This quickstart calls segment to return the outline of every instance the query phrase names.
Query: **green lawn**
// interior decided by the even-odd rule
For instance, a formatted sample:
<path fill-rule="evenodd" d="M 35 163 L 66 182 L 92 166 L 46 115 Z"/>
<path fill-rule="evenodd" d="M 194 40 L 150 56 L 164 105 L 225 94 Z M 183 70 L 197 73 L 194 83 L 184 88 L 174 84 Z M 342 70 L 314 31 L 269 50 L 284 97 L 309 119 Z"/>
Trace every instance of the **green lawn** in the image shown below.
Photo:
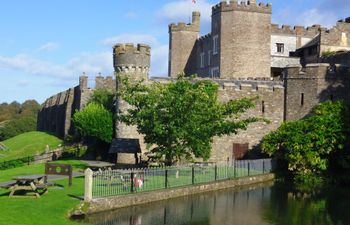
<path fill-rule="evenodd" d="M 44 164 L 35 164 L 33 165 L 32 165 L 20 167 L 4 170 L 0 170 L 0 182 L 5 182 L 11 180 L 13 177 L 21 175 L 40 174 L 44 174 L 45 170 L 44 168 Z M 66 164 L 70 164 L 73 166 L 73 170 L 78 171 L 76 170 L 81 170 L 82 172 L 85 168 L 85 164 L 78 160 L 58 160 L 60 161 L 55 161 L 50 163 Z"/>
<path fill-rule="evenodd" d="M 28 132 L 9 139 L 2 142 L 9 150 L 4 151 L 0 151 L 0 162 L 18 158 L 23 158 L 23 157 L 35 155 L 35 154 L 44 152 L 47 144 L 50 148 L 52 150 L 58 147 L 58 145 L 62 144 L 62 140 L 52 135 L 42 132 L 33 131 L 35 132 Z"/>
<path fill-rule="evenodd" d="M 0 224 L 9 225 L 72 225 L 83 224 L 68 220 L 68 212 L 79 204 L 81 202 L 73 196 L 83 196 L 84 188 L 84 178 L 73 178 L 73 187 L 68 187 L 68 179 L 61 180 L 53 182 L 61 186 L 51 187 L 48 193 L 44 195 L 39 199 L 31 198 L 8 198 L 9 191 L 5 189 L 0 189 Z M 43 164 L 33 165 L 1 171 L 0 172 L 0 182 L 9 180 L 14 176 L 26 174 L 40 173 L 43 174 L 44 170 Z M 83 169 L 85 165 L 79 161 L 73 160 L 68 160 L 66 161 L 57 161 L 54 163 L 71 163 L 76 170 Z"/>

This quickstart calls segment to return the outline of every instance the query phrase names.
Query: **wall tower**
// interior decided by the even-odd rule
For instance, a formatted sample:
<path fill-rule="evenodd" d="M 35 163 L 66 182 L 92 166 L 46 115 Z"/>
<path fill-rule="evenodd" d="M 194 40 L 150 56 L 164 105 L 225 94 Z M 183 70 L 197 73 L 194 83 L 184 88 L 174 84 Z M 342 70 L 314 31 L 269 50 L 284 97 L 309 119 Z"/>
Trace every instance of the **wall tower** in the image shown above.
<path fill-rule="evenodd" d="M 132 44 L 116 44 L 113 49 L 113 57 L 115 73 L 116 76 L 127 76 L 131 81 L 147 81 L 150 65 L 150 48 L 148 45 L 138 44 L 136 47 Z M 136 126 L 129 126 L 123 123 L 116 123 L 116 138 L 131 138 L 140 140 L 141 149 L 144 150 L 145 148 L 143 136 L 138 133 Z M 116 113 L 125 112 L 130 106 L 123 99 L 119 98 L 116 104 Z M 117 163 L 129 163 L 134 161 L 134 156 L 130 154 L 118 154 Z M 117 89 L 120 87 L 117 80 Z"/>
<path fill-rule="evenodd" d="M 271 53 L 270 54 L 271 30 L 271 20 L 272 6 L 269 4 L 256 4 L 255 0 L 240 3 L 236 0 L 228 2 L 224 1 L 216 5 L 212 8 L 212 31 L 211 33 L 213 41 L 213 62 L 219 66 L 219 70 L 220 78 L 225 79 L 255 77 L 270 77 Z"/>
<path fill-rule="evenodd" d="M 169 56 L 168 77 L 177 77 L 178 74 L 184 72 L 187 76 L 195 72 L 195 68 L 190 65 L 195 65 L 195 51 L 194 47 L 199 36 L 200 26 L 200 12 L 192 12 L 192 23 L 188 24 L 183 23 L 173 24 L 169 24 Z"/>

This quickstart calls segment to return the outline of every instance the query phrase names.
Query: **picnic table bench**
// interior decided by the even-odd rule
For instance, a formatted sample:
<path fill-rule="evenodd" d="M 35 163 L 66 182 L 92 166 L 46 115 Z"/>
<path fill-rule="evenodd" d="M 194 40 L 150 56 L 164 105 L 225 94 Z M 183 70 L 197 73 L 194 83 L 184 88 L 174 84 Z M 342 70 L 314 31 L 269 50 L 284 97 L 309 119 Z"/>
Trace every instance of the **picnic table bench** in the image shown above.
<path fill-rule="evenodd" d="M 9 197 L 30 197 L 27 195 L 19 195 L 15 193 L 18 192 L 25 192 L 28 194 L 33 195 L 33 197 L 40 198 L 40 196 L 46 193 L 47 193 L 47 186 L 45 182 L 44 182 L 46 175 L 29 175 L 27 176 L 22 176 L 16 177 L 14 178 L 14 182 L 10 183 L 9 183 L 7 187 L 11 190 Z"/>

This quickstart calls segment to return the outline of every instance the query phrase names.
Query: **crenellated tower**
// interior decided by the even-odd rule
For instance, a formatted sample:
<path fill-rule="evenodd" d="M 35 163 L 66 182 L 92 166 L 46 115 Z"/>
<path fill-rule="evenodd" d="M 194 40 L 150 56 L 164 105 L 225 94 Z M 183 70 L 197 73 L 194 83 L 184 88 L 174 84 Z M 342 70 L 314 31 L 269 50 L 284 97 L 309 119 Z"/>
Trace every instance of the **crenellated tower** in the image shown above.
<path fill-rule="evenodd" d="M 272 4 L 257 4 L 255 0 L 240 2 L 234 0 L 229 2 L 224 1 L 212 7 L 212 30 L 211 34 L 213 41 L 213 55 L 212 60 L 218 67 L 220 78 L 225 79 L 252 77 L 270 77 L 270 68 L 271 60 L 270 56 L 271 28 L 271 22 Z"/>
<path fill-rule="evenodd" d="M 194 67 L 195 63 L 195 48 L 196 41 L 199 37 L 200 25 L 200 12 L 192 12 L 192 23 L 186 24 L 187 23 L 169 24 L 169 56 L 168 77 L 177 77 L 178 74 L 183 72 L 188 75 L 195 72 L 196 67 Z"/>
<path fill-rule="evenodd" d="M 116 44 L 113 49 L 113 57 L 115 73 L 116 76 L 125 76 L 129 78 L 131 82 L 136 81 L 147 81 L 150 65 L 150 46 L 142 44 L 135 46 L 132 44 Z M 123 123 L 116 123 L 116 138 L 127 139 L 139 139 L 142 151 L 145 149 L 144 141 L 143 140 L 143 136 L 138 133 L 136 126 L 129 126 Z M 118 97 L 116 105 L 116 113 L 122 113 L 129 109 L 130 105 L 126 103 L 123 99 L 119 98 Z M 134 157 L 130 154 L 124 154 L 122 153 L 118 155 L 117 163 L 129 163 L 134 161 Z M 118 84 L 118 78 L 117 80 L 117 90 L 121 84 Z"/>

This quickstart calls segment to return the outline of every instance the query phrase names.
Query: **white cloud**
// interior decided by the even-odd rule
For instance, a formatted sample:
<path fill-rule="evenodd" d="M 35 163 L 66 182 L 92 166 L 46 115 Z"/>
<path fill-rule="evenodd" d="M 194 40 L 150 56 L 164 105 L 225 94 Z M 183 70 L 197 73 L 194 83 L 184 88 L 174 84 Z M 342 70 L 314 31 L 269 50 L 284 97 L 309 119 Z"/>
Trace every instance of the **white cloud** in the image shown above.
<path fill-rule="evenodd" d="M 187 21 L 192 14 L 192 11 L 200 11 L 201 13 L 201 20 L 204 22 L 210 22 L 211 16 L 211 10 L 212 4 L 208 2 L 205 0 L 201 1 L 197 1 L 197 3 L 193 5 L 192 1 L 186 0 L 177 0 L 179 1 L 174 1 L 166 4 L 158 11 L 157 15 L 162 18 L 166 18 L 168 20 L 173 20 L 173 22 L 177 22 L 181 20 L 183 21 Z"/>
<path fill-rule="evenodd" d="M 142 34 L 130 34 L 126 33 L 128 34 L 123 34 L 112 37 L 107 38 L 101 41 L 102 44 L 110 46 L 113 46 L 118 43 L 132 43 L 136 44 L 140 43 L 147 44 L 151 46 L 154 46 L 159 44 L 157 40 L 157 38 L 152 35 Z"/>
<path fill-rule="evenodd" d="M 102 40 L 101 43 L 105 45 L 112 46 L 118 43 L 132 43 L 136 46 L 138 43 L 150 45 L 151 49 L 151 64 L 150 75 L 155 76 L 164 76 L 167 74 L 168 60 L 168 43 L 164 44 L 160 43 L 160 42 L 155 36 L 147 34 L 122 34 L 117 36 L 112 37 Z M 110 55 L 111 60 L 113 55 Z"/>
<path fill-rule="evenodd" d="M 60 46 L 56 43 L 52 42 L 47 42 L 49 43 L 44 44 L 40 47 L 39 47 L 38 51 L 44 51 L 46 52 L 55 50 Z"/>
<path fill-rule="evenodd" d="M 31 83 L 29 81 L 25 79 L 22 79 L 17 82 L 18 86 L 23 87 L 27 86 Z"/>
<path fill-rule="evenodd" d="M 135 12 L 130 11 L 126 13 L 125 16 L 127 19 L 134 20 L 138 18 L 139 17 L 137 13 Z"/>
<path fill-rule="evenodd" d="M 338 18 L 334 13 L 330 11 L 327 11 L 321 12 L 319 9 L 315 8 L 313 9 L 312 9 L 305 11 L 299 16 L 296 19 L 297 24 L 305 25 L 306 26 L 310 26 L 315 24 L 319 24 L 326 27 L 330 27 L 329 28 L 335 25 Z"/>
<path fill-rule="evenodd" d="M 161 46 L 157 46 L 151 53 L 151 68 L 150 75 L 153 76 L 167 76 L 168 66 L 168 45 L 159 45 Z"/>
<path fill-rule="evenodd" d="M 57 64 L 50 62 L 45 61 L 26 54 L 19 54 L 13 57 L 0 56 L 0 68 L 8 69 L 16 71 L 22 71 L 31 75 L 42 76 L 52 78 L 58 78 L 61 80 L 74 79 L 78 76 L 83 72 L 85 72 L 88 74 L 95 75 L 100 72 L 104 74 L 111 74 L 113 70 L 112 59 L 112 54 L 109 52 L 103 52 L 93 53 L 88 52 L 82 53 L 77 57 L 73 58 L 64 64 Z"/>
<path fill-rule="evenodd" d="M 208 0 L 199 0 L 195 5 L 189 0 L 179 0 L 175 1 L 165 4 L 157 13 L 158 21 L 164 21 L 168 23 L 189 22 L 192 15 L 192 11 L 201 11 L 201 18 L 202 30 L 207 33 L 210 29 L 211 13 L 211 9 L 213 4 L 208 2 Z"/>

